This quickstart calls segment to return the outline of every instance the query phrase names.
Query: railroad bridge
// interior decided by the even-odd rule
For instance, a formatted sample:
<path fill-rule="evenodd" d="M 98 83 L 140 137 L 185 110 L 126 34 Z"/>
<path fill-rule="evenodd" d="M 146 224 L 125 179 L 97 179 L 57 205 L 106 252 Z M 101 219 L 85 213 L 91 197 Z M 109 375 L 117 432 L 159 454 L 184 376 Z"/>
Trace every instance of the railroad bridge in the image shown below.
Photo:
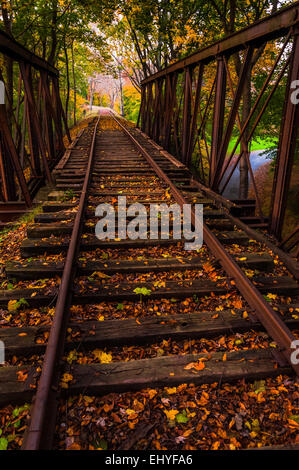
<path fill-rule="evenodd" d="M 9 252 L 5 260 L 0 297 L 0 305 L 4 312 L 0 337 L 5 345 L 6 363 L 0 369 L 0 403 L 2 407 L 33 401 L 22 445 L 26 449 L 51 448 L 58 439 L 56 418 L 63 415 L 63 401 L 72 396 L 105 396 L 155 388 L 174 387 L 192 383 L 192 387 L 219 382 L 236 383 L 286 374 L 291 378 L 299 374 L 299 365 L 294 359 L 293 342 L 297 339 L 299 300 L 298 228 L 281 240 L 297 140 L 299 117 L 298 95 L 299 65 L 299 5 L 296 3 L 159 71 L 142 82 L 141 103 L 137 126 L 108 110 L 86 121 L 82 129 L 71 138 L 60 96 L 58 71 L 5 34 L 0 32 L 0 50 L 19 66 L 19 97 L 16 109 L 6 100 L 0 107 L 0 137 L 1 219 L 4 227 L 14 229 L 6 222 L 33 208 L 37 191 L 46 183 L 52 187 L 40 211 L 28 225 L 15 253 Z M 203 247 L 194 253 L 184 251 L 184 241 L 163 236 L 162 230 L 157 239 L 130 239 L 126 236 L 98 239 L 94 234 L 98 204 L 107 203 L 119 210 L 119 196 L 127 197 L 125 204 L 142 203 L 147 214 L 152 204 L 175 203 L 181 208 L 191 203 L 191 220 L 193 227 L 199 222 L 193 204 L 200 203 L 204 206 Z M 284 102 L 281 108 L 281 125 L 273 176 L 271 202 L 266 214 L 250 159 L 250 141 L 263 115 L 268 112 L 272 97 L 278 87 L 284 87 Z M 272 67 L 244 120 L 241 115 L 247 76 L 255 54 L 261 54 L 271 41 L 276 41 L 277 51 Z M 230 200 L 222 195 L 241 161 L 242 185 L 251 186 L 251 196 Z M 158 423 L 146 422 L 119 445 L 124 449 L 130 449 L 153 432 Z M 231 63 L 236 52 L 242 52 L 239 77 L 233 76 Z M 226 350 L 220 337 L 233 339 L 235 345 L 246 345 Z M 134 358 L 128 354 L 126 346 L 139 348 Z M 142 408 L 129 410 L 135 420 Z M 171 350 L 167 353 L 160 349 L 165 340 Z M 21 106 L 25 110 L 20 124 Z M 295 445 L 290 436 L 289 448 Z"/>

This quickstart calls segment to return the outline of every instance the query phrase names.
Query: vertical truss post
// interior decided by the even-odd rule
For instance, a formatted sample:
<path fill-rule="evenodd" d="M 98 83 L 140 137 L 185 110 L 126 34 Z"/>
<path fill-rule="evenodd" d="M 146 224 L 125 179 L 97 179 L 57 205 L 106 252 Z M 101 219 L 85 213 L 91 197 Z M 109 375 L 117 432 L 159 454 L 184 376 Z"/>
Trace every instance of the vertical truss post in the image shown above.
<path fill-rule="evenodd" d="M 162 94 L 162 87 L 163 83 L 162 80 L 156 80 L 155 83 L 155 90 L 154 109 L 154 113 L 153 117 L 152 128 L 151 137 L 152 137 L 154 141 L 159 142 L 159 137 L 160 131 L 159 126 L 160 118 L 159 120 L 160 113 Z"/>
<path fill-rule="evenodd" d="M 4 157 L 3 148 L 3 144 L 2 139 L 0 134 L 0 169 L 1 193 L 1 197 L 4 202 L 10 201 L 11 197 L 10 190 L 8 185 L 6 167 Z M 14 194 L 13 197 L 16 197 L 16 194 L 14 190 Z M 12 170 L 10 173 L 11 173 L 13 177 L 13 173 Z M 14 181 L 12 177 L 13 182 L 14 184 Z"/>
<path fill-rule="evenodd" d="M 169 135 L 170 118 L 171 100 L 171 78 L 168 74 L 165 78 L 165 106 L 163 120 L 164 118 L 163 131 L 163 138 L 162 142 L 165 149 L 167 146 L 167 142 L 166 135 Z"/>
<path fill-rule="evenodd" d="M 0 125 L 2 137 L 5 143 L 6 167 L 6 171 L 8 167 L 9 169 L 11 162 L 13 166 L 25 201 L 25 202 L 28 207 L 31 207 L 32 203 L 30 195 L 22 169 L 20 165 L 19 158 L 17 152 L 10 130 L 7 119 L 6 109 L 5 104 L 2 105 L 0 105 Z M 10 170 L 6 175 L 6 186 L 10 188 L 10 192 L 9 197 L 14 199 L 14 194 L 10 194 L 15 191 L 14 189 L 15 185 L 14 180 L 14 172 Z M 10 160 L 7 158 L 10 157 Z"/>
<path fill-rule="evenodd" d="M 143 132 L 145 131 L 145 118 L 147 99 L 147 89 L 146 85 L 141 85 L 141 96 L 140 115 L 140 127 Z"/>
<path fill-rule="evenodd" d="M 51 115 L 52 117 L 56 130 L 58 141 L 58 148 L 61 153 L 65 149 L 63 141 L 63 133 L 61 119 L 60 120 L 57 114 L 59 109 L 53 107 L 51 97 L 49 82 L 48 77 L 46 73 L 42 71 L 41 73 L 42 85 L 44 101 L 44 109 L 46 113 L 46 127 L 48 132 L 48 136 L 47 138 L 51 147 L 51 153 L 54 159 L 55 151 L 55 145 L 52 124 Z"/>
<path fill-rule="evenodd" d="M 169 76 L 166 76 L 164 82 L 164 103 L 163 114 L 161 122 L 162 135 L 161 142 L 164 147 L 165 147 L 165 138 L 167 130 L 169 123 L 169 118 L 170 98 L 170 83 Z"/>
<path fill-rule="evenodd" d="M 36 175 L 41 175 L 40 157 L 38 144 L 37 139 L 35 135 L 35 129 L 32 121 L 32 117 L 30 111 L 26 94 L 25 93 L 24 100 L 24 112 L 26 116 L 27 121 L 28 135 L 28 140 L 30 155 L 31 166 L 33 169 Z M 26 151 L 25 146 L 21 151 L 22 156 L 21 160 L 22 168 L 24 163 L 24 155 Z M 24 137 L 25 140 L 25 134 Z"/>
<path fill-rule="evenodd" d="M 161 143 L 164 141 L 164 123 L 165 119 L 166 99 L 166 82 L 165 78 L 162 78 L 160 82 L 160 96 L 159 103 L 158 124 L 158 142 Z"/>
<path fill-rule="evenodd" d="M 237 113 L 240 103 L 243 92 L 244 85 L 251 62 L 252 57 L 254 49 L 254 46 L 250 45 L 247 49 L 244 61 L 242 67 L 235 95 L 227 123 L 224 136 L 219 150 L 216 159 L 216 166 L 215 170 L 212 175 L 210 186 L 217 192 L 220 181 L 220 176 L 225 159 L 230 140 L 235 123 Z"/>
<path fill-rule="evenodd" d="M 169 101 L 166 108 L 165 125 L 164 147 L 168 150 L 170 149 L 172 127 L 174 111 L 176 100 L 176 96 L 177 80 L 179 74 L 175 73 L 167 76 L 169 85 L 168 86 L 168 91 Z"/>
<path fill-rule="evenodd" d="M 57 124 L 61 129 L 61 133 L 62 131 L 62 126 L 61 119 L 61 117 L 64 123 L 65 131 L 69 142 L 71 145 L 71 138 L 69 130 L 66 116 L 62 104 L 59 91 L 59 84 L 58 77 L 54 76 L 52 80 L 54 97 L 57 111 Z"/>
<path fill-rule="evenodd" d="M 145 96 L 145 88 L 142 84 L 141 87 L 141 98 L 139 112 L 137 122 L 136 128 L 141 128 L 143 131 L 142 126 L 144 115 Z"/>
<path fill-rule="evenodd" d="M 29 111 L 32 118 L 32 121 L 35 133 L 40 150 L 47 179 L 49 183 L 52 183 L 52 179 L 47 160 L 46 148 L 42 137 L 41 128 L 36 107 L 31 81 L 29 79 L 30 65 L 26 65 L 22 62 L 20 62 L 20 68 L 22 75 L 24 86 L 24 88 L 28 102 Z"/>
<path fill-rule="evenodd" d="M 145 112 L 145 133 L 148 135 L 150 135 L 151 130 L 152 112 L 152 106 L 153 94 L 152 89 L 153 83 L 151 82 L 147 84 L 147 104 Z"/>
<path fill-rule="evenodd" d="M 193 69 L 190 67 L 185 68 L 184 83 L 184 93 L 183 114 L 182 137 L 182 162 L 186 163 L 188 157 L 189 139 L 190 135 L 191 113 L 192 112 L 191 108 L 192 86 L 192 81 Z"/>
<path fill-rule="evenodd" d="M 201 93 L 203 74 L 204 68 L 204 64 L 201 62 L 199 65 L 198 75 L 196 89 L 194 104 L 190 128 L 190 132 L 186 159 L 187 167 L 191 163 L 193 150 L 194 141 L 195 133 L 197 125 L 197 119 L 199 107 Z"/>
<path fill-rule="evenodd" d="M 225 100 L 226 98 L 226 71 L 225 64 L 223 56 L 218 56 L 217 59 L 216 84 L 215 93 L 214 109 L 212 129 L 211 152 L 210 184 L 213 179 L 215 175 L 216 170 L 218 161 L 217 162 L 218 155 L 221 145 L 223 135 L 224 123 Z"/>
<path fill-rule="evenodd" d="M 289 189 L 295 150 L 297 142 L 297 138 L 299 119 L 299 104 L 296 104 L 292 98 L 292 93 L 294 97 L 294 86 L 292 89 L 292 83 L 299 80 L 299 27 L 296 27 L 293 38 L 294 38 L 291 61 L 289 68 L 288 79 L 286 87 L 284 107 L 281 128 L 273 185 L 272 200 L 272 213 L 270 223 L 270 232 L 280 240 L 286 208 L 288 191 Z"/>

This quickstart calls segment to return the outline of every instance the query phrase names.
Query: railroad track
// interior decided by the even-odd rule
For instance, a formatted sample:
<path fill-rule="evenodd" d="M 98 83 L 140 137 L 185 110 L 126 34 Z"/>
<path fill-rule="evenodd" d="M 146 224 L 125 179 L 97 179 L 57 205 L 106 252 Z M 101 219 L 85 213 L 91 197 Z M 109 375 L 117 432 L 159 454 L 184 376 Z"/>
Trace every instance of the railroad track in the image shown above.
<path fill-rule="evenodd" d="M 0 338 L 5 342 L 7 365 L 0 369 L 0 406 L 33 400 L 30 423 L 26 429 L 22 448 L 29 449 L 50 448 L 57 444 L 55 429 L 59 399 L 76 395 L 100 395 L 192 383 L 196 385 L 217 382 L 232 382 L 277 376 L 281 374 L 298 375 L 298 366 L 290 363 L 291 343 L 297 337 L 290 331 L 298 328 L 299 286 L 276 257 L 263 245 L 235 226 L 227 212 L 227 206 L 238 216 L 250 218 L 250 208 L 214 199 L 198 188 L 189 170 L 135 129 L 127 127 L 113 115 L 96 119 L 79 135 L 56 168 L 56 191 L 52 193 L 28 231 L 21 248 L 22 259 L 6 265 L 6 275 L 14 285 L 14 289 L 0 291 L 0 306 L 16 312 L 10 326 L 0 329 Z M 95 237 L 95 208 L 103 201 L 118 207 L 118 196 L 127 196 L 127 205 L 140 201 L 149 210 L 149 204 L 172 203 L 201 203 L 204 207 L 204 245 L 199 252 L 185 252 L 182 241 L 165 238 L 140 240 L 123 239 L 99 240 Z M 237 344 L 234 350 L 227 350 L 216 339 L 225 336 Z M 165 355 L 159 346 L 161 341 L 169 342 L 170 353 Z M 209 350 L 205 340 L 211 339 L 217 350 Z M 127 352 L 136 348 L 134 359 Z M 153 425 L 143 430 L 143 435 L 151 431 Z M 196 214 L 192 210 L 192 222 L 196 224 Z M 253 342 L 251 335 L 258 332 Z"/>

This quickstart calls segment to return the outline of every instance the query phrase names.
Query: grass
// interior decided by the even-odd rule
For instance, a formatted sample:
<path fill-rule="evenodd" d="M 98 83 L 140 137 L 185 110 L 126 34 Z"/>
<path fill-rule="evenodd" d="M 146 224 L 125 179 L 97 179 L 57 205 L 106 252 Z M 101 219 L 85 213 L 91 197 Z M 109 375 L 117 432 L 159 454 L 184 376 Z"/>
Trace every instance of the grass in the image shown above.
<path fill-rule="evenodd" d="M 41 212 L 42 206 L 41 204 L 30 211 L 29 213 L 25 214 L 11 223 L 8 227 L 0 231 L 0 243 L 4 241 L 10 233 L 18 228 L 22 225 L 26 224 L 26 225 L 34 221 L 34 217 Z"/>
<path fill-rule="evenodd" d="M 251 151 L 262 150 L 272 148 L 277 146 L 277 142 L 270 139 L 264 138 L 266 139 L 259 139 L 255 141 L 252 141 L 251 146 Z M 228 151 L 228 153 L 232 151 L 237 140 L 237 136 L 236 138 L 231 139 L 229 144 Z M 237 154 L 240 153 L 240 146 L 239 144 L 235 153 Z"/>

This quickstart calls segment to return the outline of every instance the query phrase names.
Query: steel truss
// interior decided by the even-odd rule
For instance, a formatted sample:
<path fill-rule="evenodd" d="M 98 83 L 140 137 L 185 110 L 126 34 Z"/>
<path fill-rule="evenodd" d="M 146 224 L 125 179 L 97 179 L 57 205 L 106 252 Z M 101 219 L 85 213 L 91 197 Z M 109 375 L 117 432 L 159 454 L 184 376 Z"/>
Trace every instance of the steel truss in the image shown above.
<path fill-rule="evenodd" d="M 204 184 L 222 194 L 240 162 L 245 162 L 257 204 L 258 215 L 264 220 L 260 195 L 255 180 L 249 157 L 250 142 L 278 86 L 285 86 L 285 94 L 276 162 L 272 188 L 272 202 L 269 217 L 269 230 L 280 239 L 284 219 L 298 132 L 299 106 L 292 102 L 291 95 L 294 91 L 292 83 L 299 78 L 299 1 L 292 5 L 181 60 L 145 79 L 142 83 L 140 118 L 141 129 L 164 148 L 173 153 L 185 164 L 190 167 L 195 162 Z M 244 104 L 244 88 L 255 54 L 262 56 L 270 42 L 274 43 L 277 52 L 272 64 L 267 70 L 267 75 L 246 119 L 242 121 L 241 114 Z M 237 76 L 234 59 L 238 52 L 242 62 Z M 231 151 L 229 145 L 233 137 L 239 134 Z M 240 153 L 236 156 L 236 151 L 240 146 Z"/>
<path fill-rule="evenodd" d="M 57 160 L 61 156 L 65 149 L 63 137 L 65 131 L 69 142 L 71 142 L 69 131 L 59 92 L 59 74 L 57 69 L 53 67 L 47 62 L 29 51 L 6 34 L 0 31 L 0 52 L 5 56 L 13 60 L 14 74 L 18 72 L 18 95 L 16 99 L 16 104 L 11 102 L 6 89 L 5 104 L 0 104 L 0 202 L 9 204 L 15 201 L 24 202 L 27 207 L 31 207 L 34 194 L 42 181 L 52 182 L 51 170 Z M 0 69 L 0 79 L 4 84 L 4 77 Z"/>

